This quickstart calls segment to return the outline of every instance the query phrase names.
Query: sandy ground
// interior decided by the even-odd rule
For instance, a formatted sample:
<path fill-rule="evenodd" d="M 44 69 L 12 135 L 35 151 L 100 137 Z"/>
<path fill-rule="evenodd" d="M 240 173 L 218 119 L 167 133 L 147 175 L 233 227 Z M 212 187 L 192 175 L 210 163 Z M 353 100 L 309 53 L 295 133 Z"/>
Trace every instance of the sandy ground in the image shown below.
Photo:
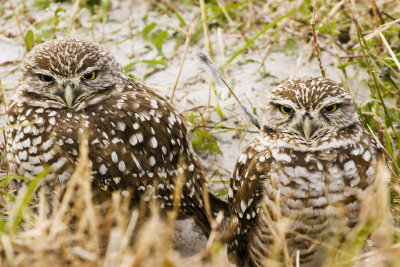
<path fill-rule="evenodd" d="M 320 76 L 319 66 L 315 59 L 310 60 L 312 45 L 299 41 L 294 51 L 282 52 L 274 48 L 262 65 L 259 59 L 263 57 L 264 50 L 249 49 L 246 54 L 240 56 L 224 69 L 224 77 L 244 104 L 249 108 L 262 106 L 263 94 L 288 77 Z M 111 9 L 108 23 L 95 23 L 93 34 L 96 41 L 104 43 L 123 66 L 133 61 L 154 58 L 157 52 L 149 50 L 140 33 L 147 23 L 156 22 L 161 30 L 170 27 L 171 34 L 179 23 L 176 17 L 171 17 L 149 10 L 148 3 L 140 1 L 112 1 Z M 213 79 L 206 66 L 200 63 L 197 55 L 199 51 L 205 51 L 202 36 L 196 44 L 190 44 L 177 89 L 174 105 L 181 112 L 208 105 L 209 91 Z M 5 30 L 0 32 L 0 76 L 5 94 L 7 100 L 13 94 L 18 72 L 12 73 L 19 65 L 21 60 L 26 53 L 23 40 L 17 30 L 15 20 L 4 15 L 0 19 L 0 28 Z M 257 133 L 239 133 L 234 131 L 215 135 L 223 154 L 219 155 L 201 154 L 202 160 L 210 175 L 215 170 L 219 170 L 220 176 L 215 178 L 228 180 L 241 150 L 255 137 Z M 145 64 L 137 64 L 131 73 L 140 80 L 168 99 L 172 94 L 172 89 L 178 73 L 180 60 L 184 48 L 183 44 L 175 50 L 175 39 L 169 38 L 163 46 L 163 52 L 168 60 L 168 67 L 160 70 L 144 80 L 141 79 L 149 70 Z M 189 255 L 199 250 L 206 240 L 195 227 L 191 220 L 178 222 L 174 238 L 177 247 L 182 254 Z M 232 127 L 240 127 L 251 125 L 232 97 L 228 98 L 228 91 L 218 91 L 219 97 L 211 94 L 211 105 L 215 106 L 218 101 L 226 118 L 224 125 Z M 235 33 L 220 31 L 220 38 L 216 30 L 211 30 L 211 38 L 216 54 L 216 64 L 221 65 L 243 44 L 243 40 Z M 356 101 L 361 105 L 366 99 L 366 74 L 349 67 L 347 69 L 351 81 L 348 85 Z M 88 10 L 81 9 L 79 15 L 80 24 L 71 33 L 71 37 L 93 40 L 93 36 L 90 30 L 92 24 Z M 339 82 L 341 81 L 340 71 L 336 68 L 337 64 L 333 48 L 327 46 L 321 56 L 326 69 L 327 77 Z M 18 16 L 23 32 L 35 26 L 31 22 L 38 23 L 52 16 L 52 11 L 37 11 Z M 58 38 L 64 38 L 72 8 L 72 4 L 64 3 L 60 6 L 68 11 L 61 16 Z M 180 13 L 186 21 L 190 22 L 199 11 L 196 6 L 188 10 L 181 6 Z M 221 183 L 212 185 L 215 191 L 222 191 L 225 187 Z M 136 36 L 118 45 L 111 45 L 131 35 Z M 220 119 L 216 112 L 211 112 L 211 119 L 219 122 Z M 260 74 L 261 70 L 270 73 L 264 79 Z M 143 22 L 142 18 L 146 13 L 148 17 L 147 22 Z M 10 9 L 6 9 L 6 14 L 12 14 Z M 4 115 L 0 123 L 4 126 Z M 268 34 L 261 39 L 268 40 Z M 55 4 L 50 8 L 54 9 L 58 6 Z M 254 126 L 249 130 L 256 131 Z M 4 114 L 4 109 L 0 113 Z"/>

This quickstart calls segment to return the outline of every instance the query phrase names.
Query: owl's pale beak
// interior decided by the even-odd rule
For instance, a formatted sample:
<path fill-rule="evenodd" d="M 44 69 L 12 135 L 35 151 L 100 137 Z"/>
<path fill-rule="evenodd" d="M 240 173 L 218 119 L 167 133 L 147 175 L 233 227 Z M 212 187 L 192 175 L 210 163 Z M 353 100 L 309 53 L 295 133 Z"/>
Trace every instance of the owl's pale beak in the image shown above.
<path fill-rule="evenodd" d="M 71 84 L 67 84 L 65 88 L 64 89 L 64 98 L 66 102 L 68 108 L 71 108 L 72 107 L 73 97 L 73 91 L 70 85 Z"/>
<path fill-rule="evenodd" d="M 304 136 L 307 141 L 309 140 L 312 127 L 312 123 L 311 119 L 307 116 L 306 116 L 303 122 L 303 132 Z"/>

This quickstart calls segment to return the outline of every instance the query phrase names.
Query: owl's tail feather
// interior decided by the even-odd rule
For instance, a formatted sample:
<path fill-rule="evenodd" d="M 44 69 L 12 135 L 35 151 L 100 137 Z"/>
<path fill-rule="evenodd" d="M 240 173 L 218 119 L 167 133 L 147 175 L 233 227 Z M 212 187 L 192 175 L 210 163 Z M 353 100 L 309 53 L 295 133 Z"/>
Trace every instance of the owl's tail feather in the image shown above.
<path fill-rule="evenodd" d="M 216 217 L 219 211 L 222 211 L 225 218 L 230 216 L 229 212 L 228 203 L 215 196 L 215 195 L 209 192 L 208 194 L 211 212 L 214 218 L 215 217 Z"/>
<path fill-rule="evenodd" d="M 211 193 L 208 193 L 209 202 L 210 206 L 210 212 L 213 219 L 215 219 L 220 211 L 222 211 L 224 216 L 223 220 L 221 224 L 218 229 L 221 232 L 226 229 L 225 226 L 227 225 L 226 223 L 229 213 L 228 208 L 228 204 Z M 195 216 L 192 216 L 194 220 L 196 225 L 200 228 L 204 235 L 208 237 L 212 229 L 211 224 L 207 216 L 206 210 L 203 205 L 199 205 L 198 203 L 192 206 L 192 214 Z"/>
<path fill-rule="evenodd" d="M 229 210 L 228 203 L 215 196 L 215 195 L 209 192 L 208 194 L 212 218 L 215 219 L 220 211 L 222 211 L 224 217 L 223 217 L 222 221 L 217 230 L 220 232 L 225 232 L 228 226 L 229 218 L 230 214 Z"/>

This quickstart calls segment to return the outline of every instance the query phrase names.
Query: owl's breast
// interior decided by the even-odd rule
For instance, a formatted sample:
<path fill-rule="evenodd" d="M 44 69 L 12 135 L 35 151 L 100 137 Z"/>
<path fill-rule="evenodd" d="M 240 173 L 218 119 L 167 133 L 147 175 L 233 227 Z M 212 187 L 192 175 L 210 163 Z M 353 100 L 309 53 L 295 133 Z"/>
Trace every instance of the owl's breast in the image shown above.
<path fill-rule="evenodd" d="M 281 148 L 271 149 L 272 160 L 268 175 L 271 179 L 264 179 L 265 196 L 259 206 L 265 205 L 272 218 L 284 218 L 289 221 L 286 237 L 286 241 L 291 252 L 299 249 L 303 263 L 316 258 L 312 255 L 319 254 L 316 250 L 310 249 L 313 245 L 312 238 L 321 242 L 327 242 L 336 235 L 345 234 L 357 223 L 361 205 L 361 201 L 367 185 L 371 182 L 376 158 L 372 157 L 371 148 L 367 146 L 361 148 L 357 146 L 357 148 L 348 150 L 334 149 L 308 152 L 304 151 L 295 151 Z M 268 222 L 270 217 L 264 213 L 260 213 L 260 221 Z M 268 227 L 266 223 L 261 223 L 260 229 Z M 279 221 L 275 220 L 272 225 L 279 225 Z M 277 201 L 280 205 L 277 211 Z M 265 229 L 259 231 L 264 232 L 269 230 Z M 304 238 L 305 234 L 309 238 Z"/>
<path fill-rule="evenodd" d="M 48 108 L 30 106 L 25 103 L 14 102 L 10 106 L 7 113 L 7 120 L 10 127 L 6 130 L 7 138 L 7 158 L 10 168 L 18 174 L 31 179 L 46 170 L 49 172 L 43 182 L 47 184 L 52 185 L 63 182 L 70 177 L 74 164 L 74 158 L 78 155 L 77 144 L 75 142 L 77 133 L 68 128 L 72 125 L 79 123 L 79 120 L 73 120 L 72 113 L 68 114 L 66 111 Z"/>

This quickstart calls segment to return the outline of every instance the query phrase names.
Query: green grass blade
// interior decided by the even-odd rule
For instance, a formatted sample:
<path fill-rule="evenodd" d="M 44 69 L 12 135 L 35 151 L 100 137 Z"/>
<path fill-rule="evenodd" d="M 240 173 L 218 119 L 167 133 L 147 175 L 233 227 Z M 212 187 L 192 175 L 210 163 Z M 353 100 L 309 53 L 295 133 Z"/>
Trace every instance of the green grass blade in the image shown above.
<path fill-rule="evenodd" d="M 246 44 L 235 53 L 224 65 L 225 66 L 230 63 L 238 56 L 244 52 L 246 50 L 262 35 L 266 33 L 266 32 L 277 24 L 284 19 L 289 17 L 293 15 L 300 10 L 298 9 L 294 10 L 293 10 L 285 15 L 278 18 L 273 21 L 269 24 L 265 25 L 262 30 L 253 37 L 253 38 L 246 42 Z"/>
<path fill-rule="evenodd" d="M 49 173 L 49 169 L 45 169 L 40 173 L 29 183 L 25 192 L 23 196 L 21 196 L 21 200 L 17 202 L 17 205 L 15 213 L 10 219 L 7 223 L 7 227 L 6 228 L 11 234 L 15 232 L 17 228 L 21 223 L 22 217 L 24 211 L 31 201 L 34 196 L 34 194 L 39 185 L 40 181 L 45 178 L 48 173 Z"/>

